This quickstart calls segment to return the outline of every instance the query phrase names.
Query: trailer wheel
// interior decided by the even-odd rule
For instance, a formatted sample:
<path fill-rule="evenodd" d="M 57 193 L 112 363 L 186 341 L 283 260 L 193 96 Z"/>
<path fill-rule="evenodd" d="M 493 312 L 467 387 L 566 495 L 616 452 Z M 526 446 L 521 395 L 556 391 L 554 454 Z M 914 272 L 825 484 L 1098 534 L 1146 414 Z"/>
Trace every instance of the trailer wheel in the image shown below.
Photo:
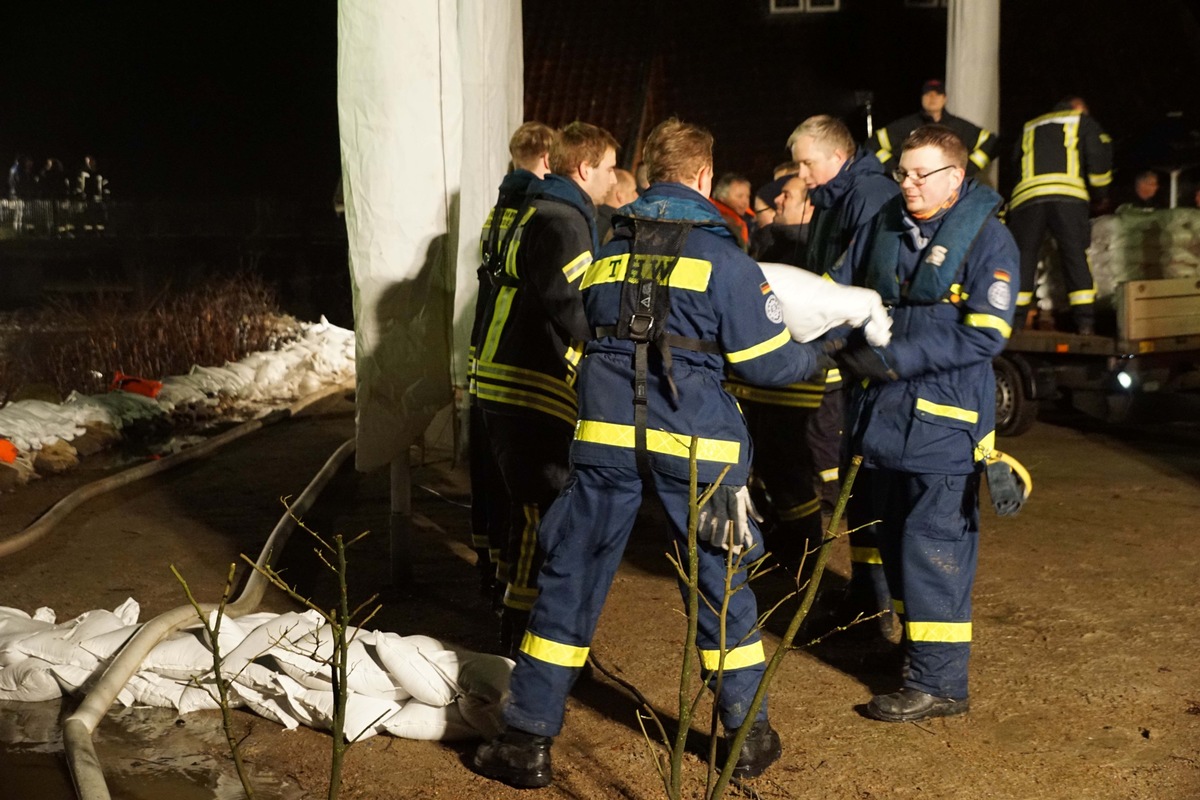
<path fill-rule="evenodd" d="M 1027 431 L 1036 422 L 1038 411 L 1038 401 L 1029 398 L 1020 370 L 1007 358 L 1000 356 L 993 360 L 996 389 L 996 434 L 1003 436 L 1018 436 Z"/>

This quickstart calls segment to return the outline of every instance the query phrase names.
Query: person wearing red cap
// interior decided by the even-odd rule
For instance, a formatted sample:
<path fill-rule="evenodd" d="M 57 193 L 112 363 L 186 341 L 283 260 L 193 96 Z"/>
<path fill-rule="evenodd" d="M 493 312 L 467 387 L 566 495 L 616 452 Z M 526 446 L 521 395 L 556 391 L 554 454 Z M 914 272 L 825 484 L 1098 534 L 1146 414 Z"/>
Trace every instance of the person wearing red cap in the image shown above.
<path fill-rule="evenodd" d="M 967 178 L 973 177 L 987 167 L 994 155 L 998 139 L 995 134 L 964 119 L 953 115 L 946 111 L 947 96 L 944 83 L 939 79 L 927 80 L 922 86 L 921 93 L 922 111 L 903 117 L 876 131 L 866 145 L 887 169 L 895 166 L 893 149 L 898 148 L 911 132 L 923 125 L 936 123 L 945 126 L 959 136 L 968 150 Z"/>

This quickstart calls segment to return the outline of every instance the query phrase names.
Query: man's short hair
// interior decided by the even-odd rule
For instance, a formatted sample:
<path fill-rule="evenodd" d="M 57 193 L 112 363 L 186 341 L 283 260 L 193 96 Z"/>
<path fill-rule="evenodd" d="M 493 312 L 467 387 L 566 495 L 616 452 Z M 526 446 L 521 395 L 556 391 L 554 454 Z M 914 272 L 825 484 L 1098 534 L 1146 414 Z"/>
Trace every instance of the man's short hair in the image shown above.
<path fill-rule="evenodd" d="M 719 179 L 714 183 L 712 191 L 712 196 L 719 200 L 727 196 L 734 185 L 741 184 L 750 185 L 750 181 L 740 173 L 728 172 L 721 175 Z"/>
<path fill-rule="evenodd" d="M 848 158 L 853 156 L 857 149 L 854 139 L 847 126 L 838 118 L 828 115 L 816 115 L 806 119 L 798 126 L 794 130 L 787 141 L 787 147 L 790 151 L 798 139 L 803 136 L 811 136 L 816 144 L 825 148 L 831 153 L 839 148 Z"/>
<path fill-rule="evenodd" d="M 531 121 L 523 124 L 517 128 L 510 139 L 509 150 L 512 161 L 517 165 L 524 165 L 540 158 L 549 151 L 556 134 L 554 130 L 541 122 Z"/>
<path fill-rule="evenodd" d="M 1158 180 L 1158 173 L 1154 170 L 1148 169 L 1140 171 L 1136 174 L 1134 180 L 1136 184 L 1150 179 Z"/>
<path fill-rule="evenodd" d="M 552 173 L 562 176 L 571 176 L 584 163 L 596 168 L 603 159 L 608 149 L 618 150 L 618 144 L 612 135 L 602 128 L 576 120 L 564 127 L 552 143 L 549 152 L 549 166 Z"/>
<path fill-rule="evenodd" d="M 656 126 L 649 135 L 644 146 L 643 157 L 647 167 L 647 178 L 650 184 L 665 182 L 681 182 L 693 180 L 702 168 L 712 166 L 713 135 L 704 128 L 672 117 Z"/>
<path fill-rule="evenodd" d="M 794 174 L 798 172 L 799 166 L 797 162 L 793 160 L 789 160 L 781 163 L 775 166 L 772 173 L 773 179 L 786 175 Z M 789 140 L 789 150 L 791 145 L 791 140 Z"/>
<path fill-rule="evenodd" d="M 956 166 L 965 169 L 968 155 L 966 146 L 960 137 L 947 127 L 936 124 L 929 124 L 918 127 L 907 136 L 902 145 L 902 152 L 922 147 L 931 146 L 940 149 L 947 159 Z"/>

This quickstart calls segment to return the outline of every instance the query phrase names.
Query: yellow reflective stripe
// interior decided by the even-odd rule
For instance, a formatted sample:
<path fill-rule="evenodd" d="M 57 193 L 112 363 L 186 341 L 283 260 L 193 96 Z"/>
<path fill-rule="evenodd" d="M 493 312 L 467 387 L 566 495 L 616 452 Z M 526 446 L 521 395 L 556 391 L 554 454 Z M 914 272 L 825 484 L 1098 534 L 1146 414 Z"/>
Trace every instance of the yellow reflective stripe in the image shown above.
<path fill-rule="evenodd" d="M 706 291 L 711 278 L 712 264 L 706 260 L 688 257 L 679 257 L 671 271 L 667 284 L 670 288 L 701 292 Z M 580 286 L 581 290 L 600 284 L 626 281 L 629 274 L 630 254 L 622 254 L 604 258 L 593 262 L 586 268 Z M 642 278 L 640 267 L 627 279 L 635 283 Z M 640 262 L 650 257 L 638 256 Z"/>
<path fill-rule="evenodd" d="M 537 371 L 492 362 L 480 361 L 476 365 L 476 376 L 479 381 L 487 383 L 489 379 L 519 384 L 545 391 L 558 397 L 573 407 L 577 404 L 577 393 L 564 381 Z"/>
<path fill-rule="evenodd" d="M 960 643 L 970 642 L 972 638 L 972 622 L 922 622 L 907 620 L 905 624 L 907 634 L 910 641 L 919 642 Z"/>
<path fill-rule="evenodd" d="M 965 317 L 964 322 L 967 326 L 981 328 L 991 328 L 1000 332 L 1004 338 L 1008 339 L 1011 335 L 1011 326 L 1001 318 L 995 315 L 980 313 L 968 313 Z"/>
<path fill-rule="evenodd" d="M 941 416 L 954 419 L 973 424 L 978 423 L 978 412 L 967 409 L 947 405 L 937 404 L 919 397 L 916 402 L 916 409 L 937 416 Z"/>
<path fill-rule="evenodd" d="M 521 533 L 516 568 L 516 573 L 510 587 L 514 589 L 532 589 L 533 579 L 532 568 L 538 546 L 538 529 L 540 525 L 540 513 L 537 504 L 522 504 L 524 523 Z M 533 590 L 535 596 L 537 590 Z"/>
<path fill-rule="evenodd" d="M 853 545 L 850 549 L 850 558 L 852 562 L 867 564 L 880 565 L 883 563 L 879 549 L 872 547 L 854 547 Z"/>
<path fill-rule="evenodd" d="M 576 426 L 575 440 L 631 449 L 635 447 L 635 429 L 633 425 L 628 425 L 590 420 L 580 420 Z M 649 428 L 646 432 L 648 450 L 666 455 L 689 458 L 690 436 Z M 738 463 L 740 455 L 740 443 L 736 441 L 700 438 L 697 447 L 697 458 L 701 461 L 734 464 Z"/>
<path fill-rule="evenodd" d="M 752 402 L 789 407 L 814 409 L 819 407 L 824 393 L 823 390 L 807 391 L 789 391 L 785 388 L 775 389 L 769 389 L 737 383 L 729 382 L 725 386 L 726 391 L 733 396 Z"/>
<path fill-rule="evenodd" d="M 1077 118 L 1074 122 L 1064 125 L 1063 131 L 1064 135 L 1064 147 L 1066 148 L 1067 160 L 1067 173 L 1074 177 L 1080 176 L 1080 169 L 1078 145 L 1078 134 L 1079 122 Z"/>
<path fill-rule="evenodd" d="M 905 612 L 905 606 L 903 601 L 892 597 L 891 602 L 894 611 L 899 615 L 903 615 Z"/>
<path fill-rule="evenodd" d="M 986 153 L 980 150 L 974 150 L 969 156 L 969 160 L 977 166 L 980 171 L 986 168 L 990 160 Z"/>
<path fill-rule="evenodd" d="M 880 128 L 876 133 L 880 148 L 875 154 L 880 163 L 886 163 L 892 156 L 892 145 L 890 141 L 890 137 L 885 128 Z"/>
<path fill-rule="evenodd" d="M 756 665 L 766 662 L 761 640 L 754 643 L 745 645 L 725 651 L 723 670 L 734 670 Z M 715 671 L 721 666 L 720 650 L 699 649 L 703 667 L 707 671 Z"/>
<path fill-rule="evenodd" d="M 520 645 L 520 651 L 538 660 L 555 665 L 570 668 L 580 668 L 586 663 L 589 648 L 563 644 L 539 636 L 527 630 Z"/>
<path fill-rule="evenodd" d="M 543 395 L 517 389 L 487 384 L 477 384 L 476 395 L 480 400 L 510 404 L 541 412 L 562 420 L 570 425 L 575 425 L 577 414 L 574 408 Z"/>
<path fill-rule="evenodd" d="M 975 150 L 979 150 L 982 146 L 990 137 L 990 134 L 987 130 L 981 129 L 973 148 Z"/>
<path fill-rule="evenodd" d="M 783 508 L 778 511 L 778 518 L 782 521 L 795 521 L 812 515 L 819 512 L 820 508 L 820 501 L 817 497 L 805 503 L 788 508 Z"/>
<path fill-rule="evenodd" d="M 785 328 L 770 339 L 746 349 L 726 353 L 724 358 L 731 363 L 739 363 L 753 359 L 774 351 L 787 344 L 791 339 L 789 331 Z"/>
<path fill-rule="evenodd" d="M 1091 304 L 1095 302 L 1096 293 L 1095 289 L 1072 291 L 1068 296 L 1070 305 L 1076 305 Z"/>
<path fill-rule="evenodd" d="M 1094 187 L 1101 188 L 1110 185 L 1113 179 L 1113 175 L 1111 171 L 1103 173 L 1089 173 L 1087 177 L 1088 183 Z"/>
<path fill-rule="evenodd" d="M 581 275 L 592 262 L 592 256 L 591 251 L 585 251 L 576 257 L 567 264 L 562 267 L 562 271 L 568 283 L 572 283 Z"/>
<path fill-rule="evenodd" d="M 564 354 L 566 361 L 573 366 L 577 366 L 582 357 L 585 343 L 581 342 L 573 341 Z"/>
<path fill-rule="evenodd" d="M 517 254 L 526 224 L 536 211 L 535 207 L 530 207 L 519 222 L 517 231 L 513 235 L 508 249 L 505 255 L 505 272 L 514 278 L 518 278 L 517 261 Z"/>
<path fill-rule="evenodd" d="M 991 456 L 995 448 L 995 431 L 991 430 L 976 444 L 974 451 L 974 457 L 976 462 L 985 460 Z"/>
<path fill-rule="evenodd" d="M 1031 179 L 1033 175 L 1034 139 L 1034 125 L 1027 125 L 1023 131 L 1022 142 L 1021 177 L 1022 181 Z"/>
<path fill-rule="evenodd" d="M 838 480 L 839 476 L 839 468 L 835 467 L 829 469 L 823 470 L 819 472 L 819 477 L 822 482 L 832 482 Z"/>
<path fill-rule="evenodd" d="M 1020 291 L 1017 296 L 1017 306 L 1028 306 L 1033 300 L 1033 291 Z"/>
<path fill-rule="evenodd" d="M 825 381 L 827 384 L 840 382 L 842 378 L 839 368 L 831 368 L 826 373 Z"/>
<path fill-rule="evenodd" d="M 490 361 L 495 355 L 503 329 L 509 315 L 516 288 L 508 286 L 503 286 L 497 291 L 492 318 L 482 352 L 479 356 L 479 361 Z"/>

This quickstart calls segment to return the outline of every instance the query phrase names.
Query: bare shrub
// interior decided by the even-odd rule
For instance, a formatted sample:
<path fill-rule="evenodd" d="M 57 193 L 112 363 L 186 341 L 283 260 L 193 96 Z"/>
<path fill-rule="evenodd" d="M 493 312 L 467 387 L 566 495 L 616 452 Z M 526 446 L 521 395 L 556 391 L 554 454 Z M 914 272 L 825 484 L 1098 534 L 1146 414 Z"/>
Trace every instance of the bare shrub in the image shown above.
<path fill-rule="evenodd" d="M 7 400 L 24 385 L 45 384 L 64 397 L 72 391 L 95 393 L 104 391 L 115 372 L 153 379 L 187 372 L 193 364 L 218 365 L 239 359 L 252 352 L 269 349 L 276 343 L 273 321 L 279 314 L 277 300 L 271 287 L 259 276 L 242 274 L 214 279 L 206 285 L 176 293 L 167 290 L 148 304 L 137 306 L 127 297 L 96 294 L 85 300 L 62 300 L 17 318 L 17 332 L 7 346 L 4 374 L 0 374 L 0 391 Z"/>

